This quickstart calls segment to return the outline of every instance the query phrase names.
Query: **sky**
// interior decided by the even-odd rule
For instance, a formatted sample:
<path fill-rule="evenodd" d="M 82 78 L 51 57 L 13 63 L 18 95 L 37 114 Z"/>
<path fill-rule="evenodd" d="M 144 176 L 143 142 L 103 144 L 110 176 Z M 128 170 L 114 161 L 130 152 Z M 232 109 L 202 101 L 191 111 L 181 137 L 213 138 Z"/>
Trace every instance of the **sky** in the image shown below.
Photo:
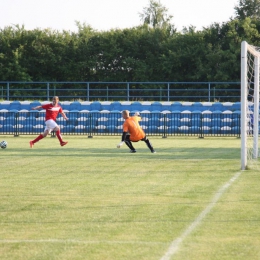
<path fill-rule="evenodd" d="M 121 29 L 130 28 L 141 25 L 140 13 L 142 13 L 144 8 L 149 6 L 149 0 L 0 0 L 1 11 L 0 20 L 0 30 L 7 26 L 18 25 L 24 25 L 26 30 L 51 28 L 53 30 L 77 32 L 76 20 L 83 24 L 89 25 L 94 29 L 100 31 L 107 31 L 113 29 Z M 184 27 L 195 26 L 198 31 L 216 22 L 220 23 L 229 21 L 231 17 L 235 16 L 234 6 L 238 4 L 239 0 L 160 0 L 161 4 L 168 9 L 167 14 L 173 16 L 172 22 L 180 32 Z"/>

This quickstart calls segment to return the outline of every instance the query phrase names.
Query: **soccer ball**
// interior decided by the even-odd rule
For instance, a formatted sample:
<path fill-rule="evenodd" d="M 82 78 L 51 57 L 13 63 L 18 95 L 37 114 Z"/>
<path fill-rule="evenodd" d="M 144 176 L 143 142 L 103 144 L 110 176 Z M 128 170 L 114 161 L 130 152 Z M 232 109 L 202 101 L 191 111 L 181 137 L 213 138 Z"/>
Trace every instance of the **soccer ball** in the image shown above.
<path fill-rule="evenodd" d="M 0 147 L 3 149 L 5 149 L 7 146 L 7 142 L 5 141 L 1 141 L 0 143 Z"/>

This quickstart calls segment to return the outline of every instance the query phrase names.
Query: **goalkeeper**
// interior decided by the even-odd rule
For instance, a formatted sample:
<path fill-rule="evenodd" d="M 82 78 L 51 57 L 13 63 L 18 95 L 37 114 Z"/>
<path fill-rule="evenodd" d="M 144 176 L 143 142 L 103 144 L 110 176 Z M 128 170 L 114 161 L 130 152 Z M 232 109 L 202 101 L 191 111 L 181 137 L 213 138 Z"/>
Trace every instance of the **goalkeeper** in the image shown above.
<path fill-rule="evenodd" d="M 149 140 L 141 127 L 140 128 L 139 122 L 141 118 L 138 113 L 131 117 L 129 116 L 129 112 L 128 110 L 124 110 L 123 112 L 122 110 L 122 116 L 125 120 L 124 124 L 123 125 L 123 131 L 122 138 L 121 142 L 117 145 L 117 148 L 120 148 L 123 144 L 124 143 L 130 148 L 130 152 L 132 153 L 136 153 L 136 151 L 132 144 L 132 142 L 144 141 L 152 153 L 155 153 L 154 149 L 151 144 Z"/>

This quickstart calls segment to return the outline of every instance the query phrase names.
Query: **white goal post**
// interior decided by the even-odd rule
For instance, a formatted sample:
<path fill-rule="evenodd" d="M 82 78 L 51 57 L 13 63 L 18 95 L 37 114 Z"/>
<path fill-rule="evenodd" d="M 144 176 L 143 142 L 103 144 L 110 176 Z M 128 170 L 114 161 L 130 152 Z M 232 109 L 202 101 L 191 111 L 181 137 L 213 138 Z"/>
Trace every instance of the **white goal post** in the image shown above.
<path fill-rule="evenodd" d="M 257 47 L 250 45 L 244 40 L 241 44 L 241 169 L 244 170 L 253 162 L 257 161 L 259 155 L 258 148 L 259 121 L 259 69 L 260 51 L 260 47 Z"/>

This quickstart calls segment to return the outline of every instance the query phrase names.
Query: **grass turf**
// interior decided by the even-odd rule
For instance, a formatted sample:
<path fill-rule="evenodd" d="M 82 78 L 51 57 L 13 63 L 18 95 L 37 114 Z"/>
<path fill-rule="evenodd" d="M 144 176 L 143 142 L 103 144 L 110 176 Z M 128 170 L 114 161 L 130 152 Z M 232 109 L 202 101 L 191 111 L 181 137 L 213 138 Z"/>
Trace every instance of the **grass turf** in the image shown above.
<path fill-rule="evenodd" d="M 235 138 L 210 138 L 183 137 L 162 139 L 156 136 L 150 139 L 157 153 L 151 154 L 143 141 L 134 144 L 137 150 L 137 154 L 130 154 L 126 146 L 116 150 L 116 144 L 120 142 L 120 137 L 94 137 L 94 138 L 66 136 L 63 138 L 69 141 L 68 146 L 60 147 L 57 139 L 48 137 L 36 144 L 33 149 L 29 149 L 29 140 L 33 138 L 28 136 L 15 137 L 9 136 L 0 136 L 0 140 L 6 140 L 9 148 L 0 150 L 0 251 L 1 259 L 104 259 L 108 260 L 127 259 L 161 259 L 166 253 L 171 243 L 181 235 L 210 203 L 216 192 L 240 170 L 240 140 Z M 240 177 L 225 191 L 209 213 L 194 230 L 181 243 L 175 255 L 168 259 L 259 259 L 260 234 L 259 185 L 258 171 L 250 170 L 241 173 Z"/>

